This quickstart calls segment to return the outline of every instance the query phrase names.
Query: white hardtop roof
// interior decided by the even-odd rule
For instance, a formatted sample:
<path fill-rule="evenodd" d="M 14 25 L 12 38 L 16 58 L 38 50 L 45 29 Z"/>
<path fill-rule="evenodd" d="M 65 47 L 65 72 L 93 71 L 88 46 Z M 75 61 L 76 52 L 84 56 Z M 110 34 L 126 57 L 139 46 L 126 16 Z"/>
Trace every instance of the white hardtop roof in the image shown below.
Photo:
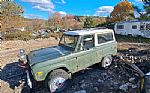
<path fill-rule="evenodd" d="M 92 30 L 94 29 L 90 29 L 88 30 L 82 30 L 70 31 L 64 32 L 64 34 L 71 35 L 87 35 L 97 33 L 104 33 L 113 32 L 113 30 L 109 29 L 100 29 Z"/>

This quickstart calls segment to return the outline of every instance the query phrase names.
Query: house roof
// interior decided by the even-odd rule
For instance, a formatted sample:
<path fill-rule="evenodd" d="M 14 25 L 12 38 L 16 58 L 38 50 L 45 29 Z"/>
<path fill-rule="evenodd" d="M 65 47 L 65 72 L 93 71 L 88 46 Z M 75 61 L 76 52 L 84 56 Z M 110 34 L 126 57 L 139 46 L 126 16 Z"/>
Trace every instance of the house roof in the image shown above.
<path fill-rule="evenodd" d="M 150 24 L 150 20 L 144 20 L 146 21 L 142 20 L 131 20 L 127 21 L 117 22 L 118 23 L 127 23 L 140 22 L 149 22 Z"/>
<path fill-rule="evenodd" d="M 89 30 L 80 30 L 72 31 L 64 32 L 64 34 L 71 35 L 87 35 L 97 33 L 103 33 L 108 32 L 112 32 L 114 30 L 108 29 L 93 29 L 95 30 L 91 29 L 87 29 Z"/>

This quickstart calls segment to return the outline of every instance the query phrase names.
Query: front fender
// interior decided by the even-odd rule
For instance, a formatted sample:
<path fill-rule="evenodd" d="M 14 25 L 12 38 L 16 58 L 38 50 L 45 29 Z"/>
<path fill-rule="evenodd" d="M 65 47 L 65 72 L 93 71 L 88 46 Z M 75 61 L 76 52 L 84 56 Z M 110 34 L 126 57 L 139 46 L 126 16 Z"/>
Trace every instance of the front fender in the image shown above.
<path fill-rule="evenodd" d="M 71 71 L 71 69 L 69 68 L 70 67 L 65 64 L 52 64 L 54 65 L 49 65 L 45 67 L 39 69 L 39 71 L 35 71 L 34 73 L 34 77 L 36 81 L 44 81 L 49 73 L 54 70 L 57 69 L 62 68 L 66 68 L 70 73 Z M 43 74 L 39 76 L 37 73 L 39 72 L 43 72 Z"/>

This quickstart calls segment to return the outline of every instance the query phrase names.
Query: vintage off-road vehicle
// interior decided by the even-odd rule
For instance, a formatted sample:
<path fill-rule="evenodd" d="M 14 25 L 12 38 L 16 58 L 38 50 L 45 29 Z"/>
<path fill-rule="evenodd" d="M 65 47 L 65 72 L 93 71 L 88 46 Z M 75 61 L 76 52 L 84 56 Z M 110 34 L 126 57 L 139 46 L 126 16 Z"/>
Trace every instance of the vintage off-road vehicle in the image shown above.
<path fill-rule="evenodd" d="M 58 92 L 63 91 L 67 84 L 67 80 L 70 79 L 72 74 L 79 71 L 84 69 L 94 64 L 99 63 L 103 68 L 110 66 L 112 62 L 112 56 L 116 55 L 117 51 L 117 42 L 116 42 L 113 30 L 107 29 L 87 29 L 89 30 L 84 30 L 72 31 L 64 32 L 62 37 L 61 38 L 59 43 L 58 46 L 54 46 L 40 49 L 38 50 L 32 51 L 28 54 L 25 54 L 25 51 L 21 49 L 20 52 L 20 59 L 19 57 L 20 65 L 21 67 L 25 67 L 28 69 L 26 70 L 27 76 L 27 81 L 30 88 L 32 88 L 32 82 L 31 77 L 33 77 L 35 81 L 44 81 L 47 88 L 50 92 Z"/>

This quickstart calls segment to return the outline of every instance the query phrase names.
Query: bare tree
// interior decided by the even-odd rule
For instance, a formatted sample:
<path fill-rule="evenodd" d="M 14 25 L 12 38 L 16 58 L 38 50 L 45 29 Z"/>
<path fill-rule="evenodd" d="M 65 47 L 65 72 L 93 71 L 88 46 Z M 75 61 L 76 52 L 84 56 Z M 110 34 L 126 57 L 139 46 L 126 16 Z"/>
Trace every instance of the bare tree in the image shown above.
<path fill-rule="evenodd" d="M 21 22 L 19 21 L 22 21 L 23 17 L 22 19 L 21 15 L 23 12 L 23 8 L 19 5 L 14 2 L 8 1 L 4 2 L 0 2 L 1 4 L 0 20 L 1 24 L 1 29 L 0 27 L 1 31 L 6 31 L 7 28 L 18 27 L 22 26 L 21 25 Z"/>

